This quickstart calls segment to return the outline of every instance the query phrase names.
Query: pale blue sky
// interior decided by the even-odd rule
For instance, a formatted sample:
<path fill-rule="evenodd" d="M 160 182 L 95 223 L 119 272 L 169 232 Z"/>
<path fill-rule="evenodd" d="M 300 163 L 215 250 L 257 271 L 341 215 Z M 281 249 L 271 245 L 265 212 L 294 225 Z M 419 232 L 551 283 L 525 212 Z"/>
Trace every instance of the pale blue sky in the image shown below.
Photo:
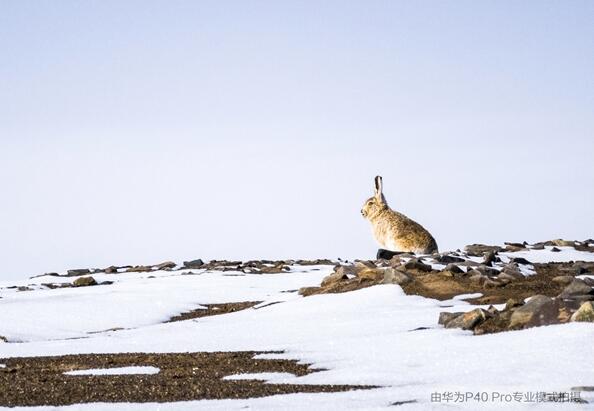
<path fill-rule="evenodd" d="M 334 1 L 3 1 L 0 7 L 0 280 L 77 267 L 156 263 L 166 259 L 227 258 L 373 257 L 376 249 L 368 224 L 359 214 L 360 205 L 372 192 L 372 176 L 383 174 L 388 202 L 432 231 L 442 249 L 455 249 L 469 243 L 594 237 L 594 24 L 594 1 L 364 1 L 354 2 Z"/>

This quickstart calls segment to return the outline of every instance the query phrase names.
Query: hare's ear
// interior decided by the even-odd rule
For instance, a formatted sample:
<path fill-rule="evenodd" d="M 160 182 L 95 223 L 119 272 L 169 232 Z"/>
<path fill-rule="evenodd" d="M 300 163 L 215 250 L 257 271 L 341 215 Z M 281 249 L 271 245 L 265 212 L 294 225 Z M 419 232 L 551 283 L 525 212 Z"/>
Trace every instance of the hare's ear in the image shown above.
<path fill-rule="evenodd" d="M 375 196 L 379 199 L 383 198 L 382 197 L 382 177 L 380 176 L 376 176 L 375 179 Z"/>

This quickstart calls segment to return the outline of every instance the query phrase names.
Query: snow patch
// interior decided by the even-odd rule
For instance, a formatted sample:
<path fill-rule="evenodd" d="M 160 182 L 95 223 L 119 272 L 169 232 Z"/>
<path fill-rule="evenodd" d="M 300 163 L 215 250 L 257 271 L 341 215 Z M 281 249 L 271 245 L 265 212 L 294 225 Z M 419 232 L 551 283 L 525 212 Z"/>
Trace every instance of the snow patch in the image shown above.
<path fill-rule="evenodd" d="M 160 369 L 155 367 L 149 366 L 131 366 L 127 367 L 108 368 L 102 369 L 95 369 L 79 370 L 64 372 L 65 375 L 76 376 L 88 376 L 123 375 L 136 375 L 140 374 L 145 375 L 150 375 L 159 373 Z"/>

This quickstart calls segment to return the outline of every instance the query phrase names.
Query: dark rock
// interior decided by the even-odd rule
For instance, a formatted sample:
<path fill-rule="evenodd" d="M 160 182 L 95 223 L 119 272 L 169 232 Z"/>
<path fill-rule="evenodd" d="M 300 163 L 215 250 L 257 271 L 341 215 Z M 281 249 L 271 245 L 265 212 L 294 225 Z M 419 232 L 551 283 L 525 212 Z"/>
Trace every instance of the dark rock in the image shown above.
<path fill-rule="evenodd" d="M 455 274 L 461 274 L 465 273 L 458 265 L 451 263 L 445 267 L 443 271 L 447 271 L 452 273 Z"/>
<path fill-rule="evenodd" d="M 542 295 L 536 295 L 530 299 L 527 303 L 522 306 L 515 309 L 511 316 L 509 328 L 515 329 L 554 324 L 558 323 L 559 308 L 559 302 L 549 297 Z"/>
<path fill-rule="evenodd" d="M 515 258 L 511 258 L 510 262 L 512 263 L 528 265 L 532 265 L 532 263 L 526 259 L 521 257 L 513 257 Z"/>
<path fill-rule="evenodd" d="M 114 266 L 111 266 L 104 269 L 104 272 L 108 274 L 113 274 L 118 272 L 118 267 Z"/>
<path fill-rule="evenodd" d="M 85 276 L 87 277 L 81 277 L 77 279 L 72 283 L 74 287 L 92 286 L 97 285 L 96 281 L 93 277 L 89 276 Z"/>
<path fill-rule="evenodd" d="M 67 272 L 67 276 L 78 276 L 90 274 L 91 272 L 90 270 L 85 268 L 86 269 L 76 269 L 68 270 Z"/>
<path fill-rule="evenodd" d="M 390 260 L 395 256 L 401 255 L 404 254 L 409 254 L 406 252 L 398 251 L 394 251 L 383 249 L 378 249 L 376 256 L 377 260 L 381 259 Z"/>
<path fill-rule="evenodd" d="M 0 342 L 4 342 L 4 343 L 8 342 L 7 338 L 3 336 L 0 335 Z"/>
<path fill-rule="evenodd" d="M 435 258 L 435 260 L 439 263 L 443 264 L 458 263 L 463 262 L 466 260 L 462 258 L 449 255 L 445 254 L 447 255 L 440 255 Z"/>
<path fill-rule="evenodd" d="M 556 247 L 553 247 L 549 250 L 552 252 L 558 252 L 562 251 L 560 249 Z"/>
<path fill-rule="evenodd" d="M 587 274 L 589 273 L 588 269 L 587 269 L 582 266 L 577 266 L 575 271 L 576 275 L 582 275 Z"/>
<path fill-rule="evenodd" d="M 525 242 L 520 243 L 514 242 L 504 242 L 505 245 L 510 247 L 519 248 L 525 248 L 525 247 L 528 243 L 524 241 Z"/>
<path fill-rule="evenodd" d="M 468 255 L 473 256 L 479 256 L 477 257 L 484 256 L 485 252 L 493 251 L 498 252 L 503 250 L 501 247 L 497 246 L 492 246 L 480 244 L 471 244 L 473 245 L 468 245 L 464 247 L 464 250 Z"/>
<path fill-rule="evenodd" d="M 195 259 L 195 260 L 188 261 L 184 261 L 183 264 L 184 268 L 189 269 L 193 269 L 202 267 L 204 264 L 203 260 L 199 259 Z"/>
<path fill-rule="evenodd" d="M 531 249 L 536 250 L 543 250 L 545 249 L 545 245 L 542 243 L 538 243 L 531 246 Z"/>
<path fill-rule="evenodd" d="M 426 272 L 430 272 L 432 270 L 431 266 L 423 263 L 416 259 L 412 259 L 405 263 L 404 267 L 408 270 L 417 270 Z"/>
<path fill-rule="evenodd" d="M 485 253 L 484 256 L 483 264 L 487 266 L 491 266 L 493 262 L 501 261 L 500 260 L 497 256 L 497 252 L 493 250 L 492 250 Z"/>

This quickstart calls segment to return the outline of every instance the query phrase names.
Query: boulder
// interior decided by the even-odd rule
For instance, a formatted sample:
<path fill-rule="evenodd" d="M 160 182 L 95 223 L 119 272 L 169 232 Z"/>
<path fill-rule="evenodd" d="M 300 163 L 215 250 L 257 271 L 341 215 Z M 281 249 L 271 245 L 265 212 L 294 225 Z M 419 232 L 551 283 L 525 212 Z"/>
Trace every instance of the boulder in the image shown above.
<path fill-rule="evenodd" d="M 137 266 L 131 267 L 126 270 L 126 272 L 148 272 L 152 271 L 152 267 L 148 266 L 144 266 L 140 265 L 142 266 Z"/>
<path fill-rule="evenodd" d="M 194 260 L 188 261 L 184 261 L 183 264 L 184 268 L 189 269 L 193 269 L 202 267 L 204 264 L 204 262 L 200 259 L 196 259 Z"/>
<path fill-rule="evenodd" d="M 91 276 L 84 276 L 86 277 L 81 277 L 77 279 L 73 282 L 73 286 L 76 287 L 90 286 L 97 285 L 97 283 L 95 279 Z"/>
<path fill-rule="evenodd" d="M 464 260 L 466 259 L 446 254 L 444 255 L 440 255 L 435 258 L 435 260 L 439 263 L 443 264 L 458 263 L 466 261 Z"/>
<path fill-rule="evenodd" d="M 594 295 L 593 288 L 585 283 L 584 281 L 580 279 L 574 278 L 572 282 L 565 288 L 559 296 L 561 298 L 571 298 L 575 296 L 588 295 Z"/>
<path fill-rule="evenodd" d="M 376 281 L 378 282 L 383 280 L 384 276 L 384 269 L 378 268 L 366 268 L 359 271 L 358 270 L 357 277 L 361 280 L 365 280 Z"/>
<path fill-rule="evenodd" d="M 497 252 L 493 250 L 487 251 L 489 252 L 484 253 L 484 257 L 483 264 L 487 266 L 492 266 L 492 263 L 495 262 L 500 261 L 498 257 L 497 256 Z"/>
<path fill-rule="evenodd" d="M 594 322 L 594 306 L 591 301 L 587 301 L 582 303 L 579 309 L 571 316 L 570 321 L 575 322 Z"/>
<path fill-rule="evenodd" d="M 530 299 L 527 303 L 522 306 L 515 309 L 511 316 L 509 328 L 515 329 L 554 324 L 558 323 L 559 307 L 559 302 L 549 297 L 542 295 L 536 295 Z"/>
<path fill-rule="evenodd" d="M 378 249 L 376 256 L 377 260 L 381 259 L 390 260 L 395 256 L 402 254 L 402 252 L 392 251 L 384 249 Z"/>

